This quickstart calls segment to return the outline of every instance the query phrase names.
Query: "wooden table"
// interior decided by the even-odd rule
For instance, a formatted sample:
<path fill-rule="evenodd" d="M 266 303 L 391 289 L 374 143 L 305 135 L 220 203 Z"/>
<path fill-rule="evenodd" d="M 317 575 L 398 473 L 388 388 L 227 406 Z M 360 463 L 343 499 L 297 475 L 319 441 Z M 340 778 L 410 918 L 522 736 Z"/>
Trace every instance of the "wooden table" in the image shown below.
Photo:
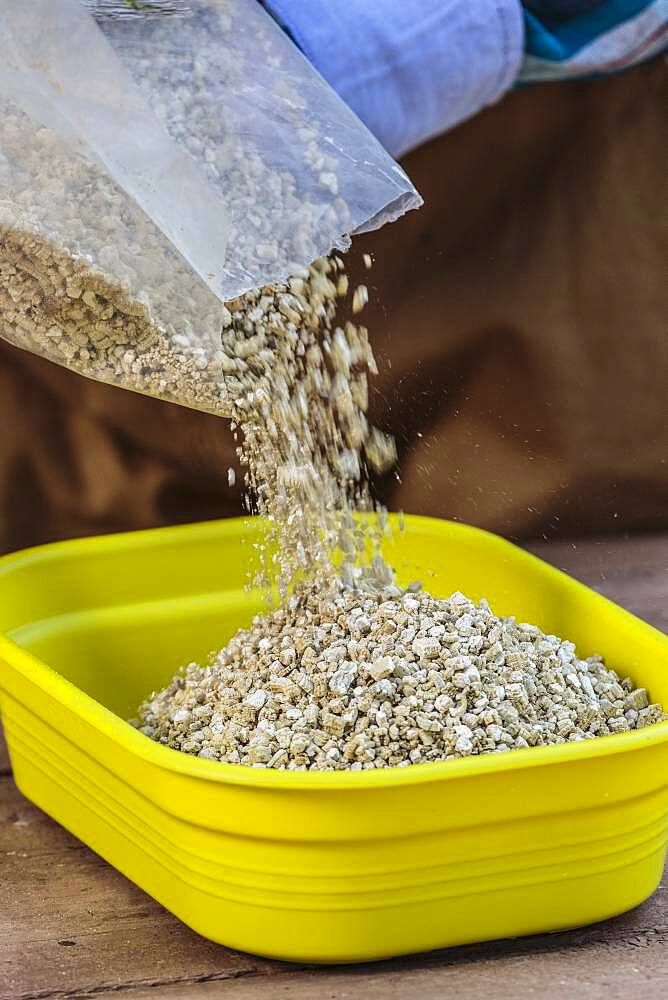
<path fill-rule="evenodd" d="M 305 969 L 234 952 L 197 936 L 21 796 L 12 781 L 6 750 L 0 746 L 0 998 L 78 998 L 92 994 L 112 1000 L 206 1000 L 211 996 L 227 1000 L 339 1000 L 455 997 L 459 1000 L 533 998 L 537 1000 L 587 1000 L 591 998 L 663 1000 L 668 996 L 668 877 L 651 900 L 626 915 L 582 930 L 461 948 L 361 967 Z M 535 551 L 668 632 L 668 537 L 532 546 Z"/>

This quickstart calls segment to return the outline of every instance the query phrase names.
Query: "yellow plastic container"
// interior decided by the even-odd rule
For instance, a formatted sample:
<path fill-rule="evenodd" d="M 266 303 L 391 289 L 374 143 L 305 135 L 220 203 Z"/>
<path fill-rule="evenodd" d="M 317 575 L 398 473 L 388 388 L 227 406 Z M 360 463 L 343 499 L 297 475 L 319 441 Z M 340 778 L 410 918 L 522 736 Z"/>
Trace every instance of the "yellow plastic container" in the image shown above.
<path fill-rule="evenodd" d="M 199 933 L 229 946 L 278 958 L 318 962 L 360 961 L 487 939 L 556 930 L 586 924 L 627 910 L 653 893 L 663 870 L 668 828 L 668 723 L 603 739 L 398 769 L 342 773 L 276 772 L 202 760 L 157 745 L 124 722 L 147 693 L 164 684 L 181 664 L 217 648 L 261 606 L 244 592 L 247 540 L 259 527 L 240 520 L 55 544 L 7 557 L 0 561 L 0 700 L 16 782 L 28 797 Z M 576 641 L 582 654 L 603 653 L 609 664 L 648 688 L 653 699 L 668 703 L 668 638 L 588 589 L 501 539 L 470 527 L 422 518 L 407 518 L 407 531 L 389 549 L 404 582 L 417 577 L 438 596 L 460 588 L 473 598 L 488 596 L 496 613 L 511 614 Z"/>

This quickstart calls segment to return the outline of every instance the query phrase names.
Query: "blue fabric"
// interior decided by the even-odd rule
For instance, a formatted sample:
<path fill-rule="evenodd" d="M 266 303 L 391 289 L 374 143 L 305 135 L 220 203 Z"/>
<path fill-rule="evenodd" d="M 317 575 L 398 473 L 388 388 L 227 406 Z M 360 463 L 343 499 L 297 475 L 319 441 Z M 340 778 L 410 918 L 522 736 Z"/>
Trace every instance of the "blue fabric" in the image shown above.
<path fill-rule="evenodd" d="M 526 0 L 524 8 L 519 0 L 261 0 L 323 76 L 394 156 L 400 155 L 477 113 L 517 84 L 583 77 L 618 71 L 664 51 L 668 38 L 668 0 Z"/>
<path fill-rule="evenodd" d="M 519 77 L 521 83 L 595 76 L 622 70 L 663 52 L 668 44 L 668 0 L 606 0 L 594 9 L 574 18 L 557 23 L 538 18 L 532 11 L 525 10 L 525 56 Z"/>
<path fill-rule="evenodd" d="M 542 20 L 529 10 L 525 11 L 525 44 L 527 53 L 538 57 L 557 61 L 566 60 L 593 40 L 605 34 L 622 23 L 631 20 L 648 8 L 655 6 L 654 0 L 607 0 L 592 10 L 553 26 L 546 20 Z"/>
<path fill-rule="evenodd" d="M 523 56 L 523 21 L 520 0 L 307 0 L 265 0 L 265 4 L 319 71 L 394 156 L 398 156 L 447 129 L 499 99 L 514 84 Z"/>
<path fill-rule="evenodd" d="M 545 22 L 559 22 L 582 14 L 606 2 L 606 0 L 524 0 L 523 6 L 534 13 L 538 18 Z"/>

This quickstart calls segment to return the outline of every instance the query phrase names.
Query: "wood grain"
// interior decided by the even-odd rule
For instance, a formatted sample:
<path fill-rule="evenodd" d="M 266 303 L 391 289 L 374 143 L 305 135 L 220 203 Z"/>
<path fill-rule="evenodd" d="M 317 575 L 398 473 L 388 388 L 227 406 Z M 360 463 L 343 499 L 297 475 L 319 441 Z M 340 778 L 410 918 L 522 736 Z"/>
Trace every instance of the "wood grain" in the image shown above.
<path fill-rule="evenodd" d="M 650 900 L 635 910 L 613 920 L 578 931 L 455 949 L 377 965 L 333 970 L 300 969 L 238 953 L 211 943 L 197 936 L 20 795 L 11 779 L 4 743 L 0 745 L 0 831 L 0 999 L 29 1000 L 111 994 L 119 1000 L 205 1000 L 214 996 L 232 1000 L 345 1000 L 397 1000 L 414 996 L 430 1000 L 452 995 L 464 1000 L 487 996 L 502 1000 L 524 996 L 538 1000 L 624 1000 L 632 996 L 662 1000 L 668 995 L 668 879 Z M 668 630 L 668 537 L 534 545 L 531 549 L 657 625 Z"/>
<path fill-rule="evenodd" d="M 0 778 L 0 997 L 17 998 L 58 995 L 91 990 L 113 990 L 126 983 L 169 982 L 186 978 L 235 975 L 270 970 L 273 963 L 227 950 L 196 935 L 27 800 L 18 791 L 11 778 Z"/>
<path fill-rule="evenodd" d="M 417 997 L 436 998 L 456 990 L 462 998 L 482 996 L 489 988 L 493 997 L 575 997 L 587 1000 L 605 987 L 607 997 L 628 997 L 633 982 L 645 1000 L 667 996 L 668 973 L 668 871 L 659 890 L 647 903 L 613 920 L 571 932 L 461 948 L 337 972 L 329 970 L 300 972 L 289 966 L 249 956 L 212 944 L 192 932 L 20 795 L 9 777 L 0 779 L 0 967 L 3 971 L 0 995 L 4 1000 L 69 997 L 92 991 L 135 1000 L 219 996 L 245 1000 L 263 995 L 291 1000 L 366 997 L 370 1000 L 401 997 L 418 988 Z"/>
<path fill-rule="evenodd" d="M 527 545 L 528 549 L 662 630 L 668 633 L 668 535 L 604 538 L 584 541 L 537 543 Z"/>
<path fill-rule="evenodd" d="M 506 955 L 486 956 L 483 949 L 464 958 L 438 956 L 419 965 L 408 963 L 353 969 L 293 972 L 273 976 L 269 983 L 263 976 L 248 975 L 224 982 L 216 981 L 160 987 L 160 1000 L 269 1000 L 406 1000 L 410 998 L 433 1000 L 455 997 L 459 1000 L 517 1000 L 524 997 L 534 1000 L 627 1000 L 638 996 L 646 1000 L 664 1000 L 668 992 L 668 973 L 665 938 L 621 949 L 599 942 L 588 945 L 542 950 L 540 941 L 529 951 L 514 953 L 510 946 Z M 154 1000 L 155 988 L 117 992 L 118 1000 Z"/>

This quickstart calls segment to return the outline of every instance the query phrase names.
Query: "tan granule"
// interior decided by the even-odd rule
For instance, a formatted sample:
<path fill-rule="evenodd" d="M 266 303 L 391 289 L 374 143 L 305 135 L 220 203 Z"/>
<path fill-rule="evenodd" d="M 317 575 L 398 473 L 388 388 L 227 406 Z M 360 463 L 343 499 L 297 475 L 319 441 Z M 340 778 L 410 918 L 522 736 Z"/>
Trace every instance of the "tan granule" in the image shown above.
<path fill-rule="evenodd" d="M 360 313 L 368 301 L 368 288 L 364 285 L 359 285 L 355 290 L 353 294 L 352 306 L 352 310 L 354 314 Z"/>
<path fill-rule="evenodd" d="M 222 349 L 208 354 L 185 341 L 180 347 L 152 323 L 147 308 L 129 297 L 121 287 L 108 281 L 86 263 L 27 232 L 0 226 L 0 335 L 19 346 L 59 363 L 84 376 L 222 415 L 230 415 L 232 407 L 225 380 L 227 359 Z"/>
<path fill-rule="evenodd" d="M 366 328 L 349 321 L 336 326 L 337 309 L 349 290 L 341 259 L 321 258 L 306 271 L 283 285 L 266 286 L 230 302 L 221 341 L 228 360 L 227 392 L 233 397 L 234 426 L 242 430 L 238 456 L 246 471 L 245 482 L 251 510 L 265 517 L 270 533 L 262 553 L 264 559 L 257 582 L 265 585 L 276 583 L 283 598 L 290 588 L 316 578 L 321 588 L 331 587 L 339 574 L 346 578 L 371 549 L 364 577 L 358 577 L 358 585 L 385 582 L 391 574 L 378 555 L 376 543 L 385 529 L 384 521 L 354 522 L 352 512 L 373 509 L 367 483 L 367 467 L 381 473 L 397 460 L 393 439 L 370 427 L 366 418 L 368 399 L 367 375 L 376 370 Z"/>
<path fill-rule="evenodd" d="M 365 416 L 368 404 L 367 374 L 377 371 L 366 328 L 349 321 L 336 326 L 337 309 L 349 290 L 341 258 L 321 258 L 302 274 L 248 293 L 222 306 L 220 342 L 204 351 L 197 339 L 169 337 L 153 323 L 147 309 L 82 261 L 27 233 L 0 226 L 0 335 L 83 375 L 231 418 L 242 434 L 237 453 L 245 472 L 244 482 L 248 508 L 266 517 L 271 530 L 262 548 L 256 582 L 268 588 L 275 583 L 284 596 L 292 584 L 319 576 L 327 586 L 339 571 L 345 575 L 370 549 L 369 580 L 389 578 L 375 548 L 382 529 L 372 521 L 364 527 L 353 524 L 351 512 L 373 509 L 367 485 L 367 466 L 381 473 L 397 460 L 393 439 L 370 427 Z M 235 485 L 233 469 L 227 483 Z"/>
<path fill-rule="evenodd" d="M 533 746 L 578 741 L 639 728 L 667 719 L 660 705 L 650 704 L 646 691 L 606 668 L 600 656 L 580 660 L 573 644 L 530 625 L 496 617 L 484 600 L 476 605 L 459 592 L 443 601 L 413 587 L 405 591 L 392 586 L 367 594 L 340 586 L 337 594 L 325 597 L 316 589 L 291 597 L 283 608 L 255 619 L 250 629 L 239 631 L 207 668 L 192 663 L 163 690 L 141 705 L 138 727 L 155 741 L 200 757 L 260 767 L 305 770 L 369 769 L 456 758 Z"/>

